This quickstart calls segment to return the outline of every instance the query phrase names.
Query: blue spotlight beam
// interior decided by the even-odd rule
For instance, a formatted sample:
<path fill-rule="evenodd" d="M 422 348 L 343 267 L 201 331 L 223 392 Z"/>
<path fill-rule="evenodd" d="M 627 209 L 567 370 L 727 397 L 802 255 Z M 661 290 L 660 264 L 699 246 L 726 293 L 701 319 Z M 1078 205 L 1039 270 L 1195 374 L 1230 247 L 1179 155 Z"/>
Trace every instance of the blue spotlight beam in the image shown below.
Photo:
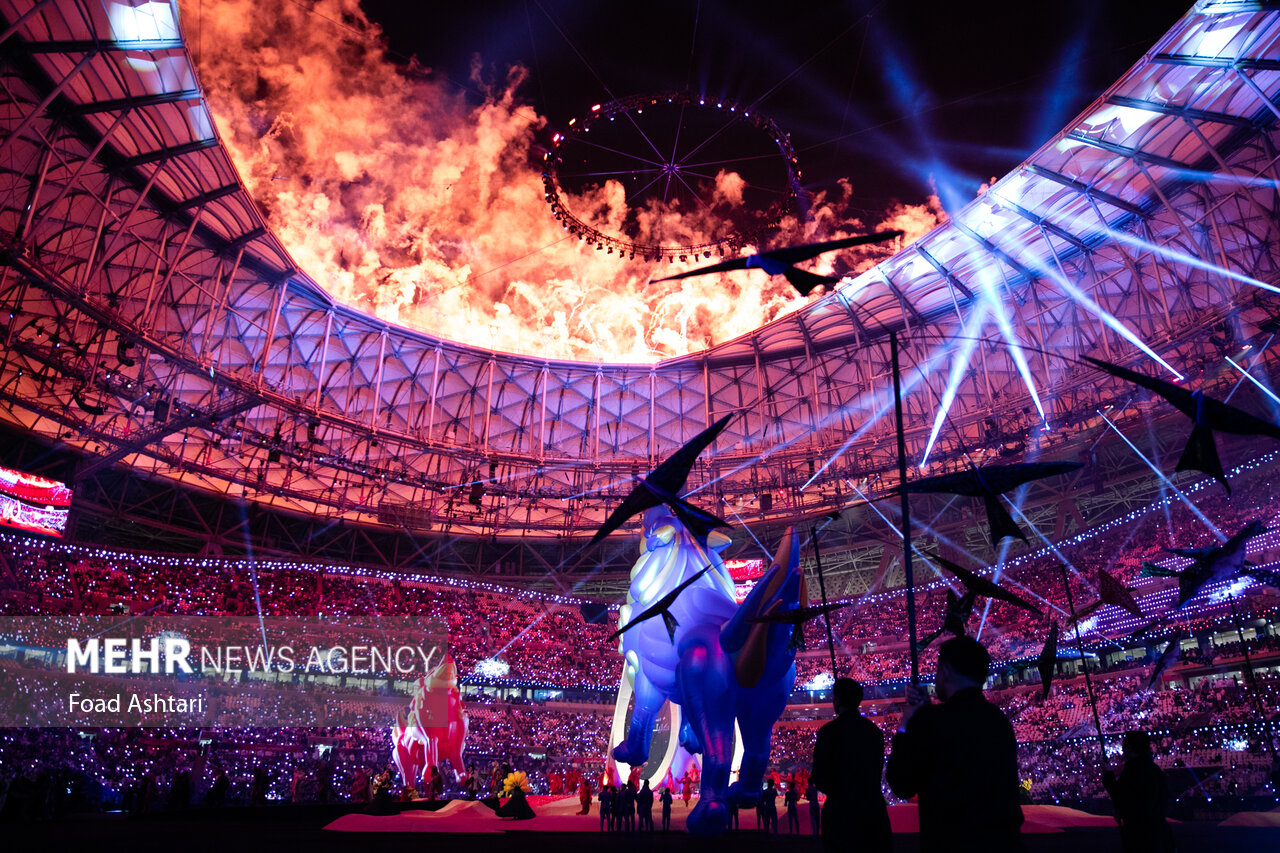
<path fill-rule="evenodd" d="M 1068 569 L 1084 583 L 1088 584 L 1087 580 L 1070 561 L 1039 529 L 1022 511 L 1022 509 L 1010 503 L 1017 514 L 1023 521 L 1049 549 L 1054 554 L 1062 569 L 1065 583 L 1066 573 Z M 1079 628 L 1079 622 L 1076 618 L 1074 605 L 1071 594 L 1068 589 L 1068 603 L 1072 619 L 1075 623 L 1078 644 L 1080 635 Z M 1121 645 L 1104 634 L 1099 630 L 1094 629 L 1091 633 L 1095 633 L 1102 640 L 1114 646 L 1118 649 L 1122 649 Z"/>
<path fill-rule="evenodd" d="M 876 397 L 871 403 L 876 407 L 869 418 L 842 444 L 801 488 L 801 492 L 820 474 L 885 415 L 891 406 L 887 398 L 883 402 Z M 683 495 L 686 499 L 718 482 L 759 463 L 769 455 L 790 446 L 801 439 L 810 437 L 810 433 L 797 431 L 794 436 L 768 448 L 717 477 L 707 481 Z M 946 349 L 940 348 L 911 370 L 906 389 L 909 392 L 926 377 L 934 361 L 944 353 Z M 855 405 L 831 411 L 816 426 L 820 429 L 844 417 L 849 411 L 861 409 Z"/>
<path fill-rule="evenodd" d="M 1220 542 L 1224 542 L 1228 539 L 1221 531 L 1156 465 L 1152 463 L 1119 428 L 1098 409 L 1097 413 L 1125 442 L 1178 497 L 1192 512 L 1213 534 Z"/>
<path fill-rule="evenodd" d="M 1250 368 L 1254 365 L 1260 363 L 1264 354 L 1276 336 L 1271 334 L 1261 348 L 1251 361 Z M 1231 399 L 1244 381 L 1243 376 L 1233 387 L 1230 393 L 1225 397 L 1223 402 L 1229 403 Z"/>
<path fill-rule="evenodd" d="M 991 280 L 994 271 L 988 268 L 980 270 L 977 277 L 986 304 L 1008 346 L 1008 350 L 1040 416 L 1042 423 L 1047 419 L 1028 363 L 1016 336 L 998 289 Z M 979 243 L 989 248 L 996 248 L 987 241 L 978 238 Z"/>
<path fill-rule="evenodd" d="M 980 325 L 985 312 L 981 306 L 966 319 L 962 330 L 964 337 L 961 343 L 959 352 L 955 356 L 925 450 L 919 466 L 922 470 L 927 464 L 934 445 L 956 396 L 971 361 L 972 354 L 978 342 L 971 325 Z"/>
<path fill-rule="evenodd" d="M 1256 386 L 1275 403 L 1280 404 L 1280 396 L 1278 396 L 1248 372 L 1248 370 L 1240 365 L 1228 356 L 1225 360 L 1241 373 L 1243 378 L 1247 379 Z"/>
<path fill-rule="evenodd" d="M 1280 294 L 1280 288 L 1239 272 L 1234 271 L 1179 251 L 1147 241 L 1127 233 L 1108 228 L 1107 234 L 1119 241 L 1163 257 L 1169 260 L 1186 264 L 1194 268 L 1275 293 Z"/>
<path fill-rule="evenodd" d="M 725 501 L 725 505 L 737 520 L 741 524 L 764 554 L 766 560 L 771 560 L 773 555 L 769 551 L 761 542 L 751 529 L 734 508 Z"/>

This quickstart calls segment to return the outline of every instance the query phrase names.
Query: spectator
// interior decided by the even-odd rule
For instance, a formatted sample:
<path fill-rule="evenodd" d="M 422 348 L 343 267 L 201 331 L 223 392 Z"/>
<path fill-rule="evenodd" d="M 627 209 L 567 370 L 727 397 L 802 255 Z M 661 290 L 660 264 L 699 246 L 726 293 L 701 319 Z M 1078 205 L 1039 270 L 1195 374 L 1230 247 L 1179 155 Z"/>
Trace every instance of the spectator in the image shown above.
<path fill-rule="evenodd" d="M 1017 744 L 1012 727 L 1001 711 L 986 700 L 981 691 L 987 677 L 991 659 L 983 646 L 970 637 L 954 637 L 940 645 L 935 685 L 942 704 L 932 706 L 928 694 L 914 687 L 907 687 L 908 705 L 901 718 L 888 763 L 887 779 L 894 793 L 902 797 L 918 796 L 921 850 L 927 853 L 963 851 L 1011 851 L 1021 849 L 1020 832 L 1023 816 L 1018 801 Z"/>
<path fill-rule="evenodd" d="M 652 811 L 654 800 L 654 795 L 650 787 L 649 780 L 644 779 L 640 790 L 636 795 L 636 802 L 638 814 L 638 830 L 643 831 L 647 828 L 651 833 L 654 829 Z"/>
<path fill-rule="evenodd" d="M 1166 819 L 1168 791 L 1164 775 L 1153 759 L 1150 740 L 1145 732 L 1131 731 L 1125 734 L 1123 741 L 1124 766 L 1118 779 L 1110 769 L 1105 772 L 1103 778 L 1104 785 L 1111 798 L 1126 853 L 1171 853 L 1174 848 L 1172 833 Z"/>
<path fill-rule="evenodd" d="M 863 687 L 856 681 L 842 677 L 833 685 L 833 703 L 837 717 L 819 730 L 813 753 L 813 769 L 809 782 L 828 795 L 821 822 L 824 845 L 828 850 L 841 850 L 850 847 L 882 853 L 891 849 L 891 830 L 881 787 L 884 758 L 884 737 L 875 724 L 857 712 L 863 697 Z M 810 796 L 811 810 L 815 798 Z"/>

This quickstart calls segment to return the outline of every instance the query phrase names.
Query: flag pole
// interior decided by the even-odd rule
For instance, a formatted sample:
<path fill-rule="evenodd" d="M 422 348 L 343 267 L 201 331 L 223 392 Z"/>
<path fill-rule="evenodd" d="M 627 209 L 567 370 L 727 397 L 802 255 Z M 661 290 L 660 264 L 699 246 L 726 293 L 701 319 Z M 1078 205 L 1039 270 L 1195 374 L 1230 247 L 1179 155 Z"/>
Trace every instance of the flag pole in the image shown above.
<path fill-rule="evenodd" d="M 1243 625 L 1240 618 L 1235 600 L 1235 596 L 1229 593 L 1228 598 L 1244 658 L 1246 679 L 1249 686 L 1249 692 L 1258 713 L 1265 719 L 1266 714 L 1259 694 L 1251 659 L 1243 632 Z M 1277 753 L 1273 735 L 1269 729 L 1265 734 L 1269 750 L 1275 760 Z"/>
<path fill-rule="evenodd" d="M 811 536 L 813 543 L 815 555 L 815 566 L 818 577 L 822 604 L 824 611 L 823 615 L 826 628 L 827 639 L 832 669 L 832 678 L 840 678 L 837 667 L 830 613 L 824 610 L 828 603 L 821 561 L 818 537 L 818 530 L 815 526 L 811 526 Z"/>
<path fill-rule="evenodd" d="M 1107 760 L 1104 732 L 1101 723 L 1091 679 L 1083 647 L 1079 623 L 1065 563 L 1058 561 L 1077 642 L 1077 649 L 1085 679 L 1087 694 L 1095 723 L 1102 762 L 1105 766 Z"/>
<path fill-rule="evenodd" d="M 911 542 L 911 527 L 907 486 L 907 470 L 898 339 L 895 331 L 890 330 L 889 335 L 894 391 L 899 483 L 901 493 L 902 541 L 903 561 L 907 599 L 907 609 L 912 687 L 919 687 L 919 665 L 917 645 L 916 609 L 915 602 Z"/>

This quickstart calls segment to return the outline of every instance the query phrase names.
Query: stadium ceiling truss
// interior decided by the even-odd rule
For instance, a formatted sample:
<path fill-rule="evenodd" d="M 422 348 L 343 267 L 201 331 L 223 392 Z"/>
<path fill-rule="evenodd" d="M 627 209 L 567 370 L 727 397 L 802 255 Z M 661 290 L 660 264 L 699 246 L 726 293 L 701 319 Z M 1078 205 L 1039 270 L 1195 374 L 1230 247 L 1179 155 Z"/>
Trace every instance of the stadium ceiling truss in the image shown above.
<path fill-rule="evenodd" d="M 965 465 L 977 452 L 1073 459 L 1098 443 L 1103 405 L 1116 423 L 1145 426 L 1149 406 L 1123 385 L 1068 360 L 1083 353 L 1168 376 L 1152 352 L 1206 389 L 1240 382 L 1224 356 L 1267 339 L 1280 317 L 1280 129 L 1280 14 L 1268 3 L 1201 2 L 1116 84 L 1029 159 L 927 236 L 804 309 L 708 351 L 651 364 L 595 364 L 551 361 L 466 347 L 393 326 L 333 301 L 293 260 L 267 226 L 219 141 L 170 2 L 0 1 L 0 419 L 86 454 L 88 472 L 119 462 L 138 474 L 299 514 L 455 537 L 569 539 L 589 533 L 630 488 L 632 479 L 721 415 L 738 415 L 689 480 L 703 503 L 731 521 L 768 525 L 825 515 L 861 491 L 882 493 L 897 481 L 887 329 L 901 338 L 909 459 L 918 464 L 930 445 L 930 473 Z M 1277 347 L 1254 349 L 1255 374 L 1270 376 Z M 954 396 L 935 444 L 929 438 L 949 387 Z M 984 338 L 961 363 L 965 336 Z"/>

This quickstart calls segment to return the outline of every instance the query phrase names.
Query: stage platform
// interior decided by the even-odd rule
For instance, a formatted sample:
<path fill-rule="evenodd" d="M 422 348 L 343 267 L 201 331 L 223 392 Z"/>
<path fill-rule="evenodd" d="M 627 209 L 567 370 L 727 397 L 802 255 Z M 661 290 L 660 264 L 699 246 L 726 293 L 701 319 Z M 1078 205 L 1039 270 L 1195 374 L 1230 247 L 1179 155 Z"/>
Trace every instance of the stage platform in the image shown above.
<path fill-rule="evenodd" d="M 420 808 L 378 817 L 358 812 L 350 805 L 277 805 L 245 808 L 205 809 L 132 817 L 120 815 L 69 815 L 47 823 L 0 823 L 7 850 L 91 850 L 95 853 L 275 853 L 298 850 L 313 853 L 420 853 L 425 849 L 492 850 L 487 844 L 534 845 L 528 849 L 572 853 L 611 853 L 660 849 L 672 853 L 703 853 L 714 850 L 735 853 L 822 853 L 821 841 L 809 834 L 805 810 L 801 836 L 781 834 L 777 839 L 755 830 L 754 812 L 742 811 L 740 828 L 717 840 L 696 839 L 683 831 L 684 803 L 675 804 L 672 832 L 605 834 L 598 832 L 598 813 L 579 818 L 576 799 L 549 802 L 533 799 L 540 816 L 530 821 L 507 821 L 471 810 L 485 806 L 475 803 L 459 803 L 431 812 Z M 1023 837 L 1026 853 L 1123 853 L 1118 832 L 1109 818 L 1051 806 L 1027 807 L 1028 828 Z M 1273 812 L 1239 814 L 1224 825 L 1214 822 L 1186 822 L 1173 826 L 1179 853 L 1223 853 L 1280 850 L 1280 828 L 1274 827 Z M 919 846 L 912 807 L 891 808 L 894 853 L 917 853 Z"/>
<path fill-rule="evenodd" d="M 452 801 L 438 810 L 413 809 L 386 815 L 352 813 L 339 818 L 326 826 L 327 830 L 346 832 L 392 832 L 501 833 L 514 831 L 600 833 L 599 804 L 593 802 L 590 816 L 577 815 L 580 805 L 576 797 L 551 798 L 534 796 L 529 800 L 537 815 L 531 820 L 516 821 L 499 817 L 484 803 L 472 801 Z M 1073 829 L 1115 827 L 1114 819 L 1060 806 L 1025 806 L 1023 832 L 1031 834 L 1058 833 Z M 894 834 L 919 832 L 917 808 L 914 804 L 888 807 Z M 680 800 L 673 805 L 671 826 L 673 831 L 684 831 L 686 818 L 696 799 L 687 807 Z M 754 810 L 740 810 L 739 830 L 757 830 Z M 801 806 L 801 835 L 811 835 L 807 803 Z M 661 809 L 656 806 L 654 812 L 655 825 L 661 827 Z M 780 832 L 787 835 L 784 811 L 780 816 Z"/>

